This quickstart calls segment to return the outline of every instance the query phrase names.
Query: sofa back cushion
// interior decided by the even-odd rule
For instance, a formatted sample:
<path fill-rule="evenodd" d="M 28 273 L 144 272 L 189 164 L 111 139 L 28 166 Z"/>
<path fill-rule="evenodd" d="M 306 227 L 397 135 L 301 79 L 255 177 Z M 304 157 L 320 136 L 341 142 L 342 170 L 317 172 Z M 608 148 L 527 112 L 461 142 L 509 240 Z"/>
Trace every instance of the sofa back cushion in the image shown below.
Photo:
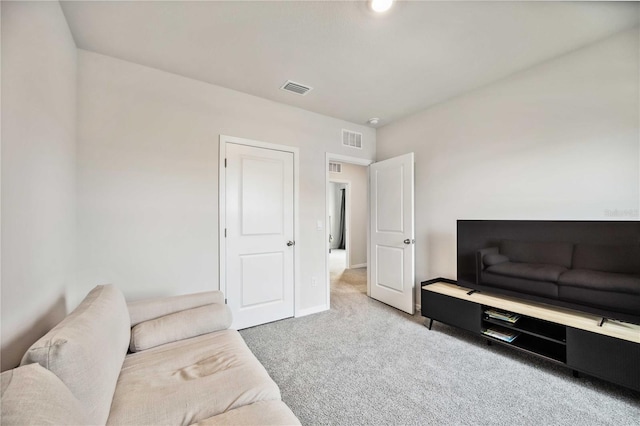
<path fill-rule="evenodd" d="M 59 324 L 31 346 L 22 359 L 22 365 L 37 363 L 54 373 L 70 390 L 88 411 L 91 424 L 105 424 L 108 417 L 111 403 L 117 380 L 126 354 L 130 336 L 130 321 L 125 300 L 121 292 L 111 284 L 94 288 L 74 311 Z"/>
<path fill-rule="evenodd" d="M 512 240 L 501 240 L 500 245 L 500 254 L 507 256 L 511 262 L 516 262 L 559 265 L 570 269 L 572 263 L 573 243 L 557 242 L 532 242 Z"/>
<path fill-rule="evenodd" d="M 198 293 L 165 297 L 128 302 L 128 308 L 132 327 L 140 323 L 162 317 L 171 314 L 189 309 L 211 304 L 225 304 L 224 294 L 220 291 L 209 291 Z"/>
<path fill-rule="evenodd" d="M 81 425 L 90 423 L 89 417 L 85 408 L 58 377 L 38 364 L 30 364 L 3 372 L 0 376 L 1 386 L 1 417 L 3 425 Z"/>
<path fill-rule="evenodd" d="M 606 245 L 576 244 L 573 260 L 573 269 L 585 269 L 616 273 L 629 274 L 640 274 L 640 246 L 636 245 Z"/>

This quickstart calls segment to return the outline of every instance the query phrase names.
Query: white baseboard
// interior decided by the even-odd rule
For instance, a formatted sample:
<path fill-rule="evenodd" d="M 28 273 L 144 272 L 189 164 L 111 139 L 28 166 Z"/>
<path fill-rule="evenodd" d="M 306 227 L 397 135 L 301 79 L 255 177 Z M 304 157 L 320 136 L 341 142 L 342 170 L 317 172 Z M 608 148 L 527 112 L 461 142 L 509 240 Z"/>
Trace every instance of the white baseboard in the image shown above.
<path fill-rule="evenodd" d="M 298 310 L 295 316 L 296 317 L 301 317 L 329 310 L 330 309 L 326 306 L 328 305 L 321 305 L 313 307 L 304 309 L 302 309 Z"/>
<path fill-rule="evenodd" d="M 361 268 L 367 267 L 367 263 L 361 263 L 363 264 L 358 264 L 352 265 L 351 264 L 350 269 Z"/>

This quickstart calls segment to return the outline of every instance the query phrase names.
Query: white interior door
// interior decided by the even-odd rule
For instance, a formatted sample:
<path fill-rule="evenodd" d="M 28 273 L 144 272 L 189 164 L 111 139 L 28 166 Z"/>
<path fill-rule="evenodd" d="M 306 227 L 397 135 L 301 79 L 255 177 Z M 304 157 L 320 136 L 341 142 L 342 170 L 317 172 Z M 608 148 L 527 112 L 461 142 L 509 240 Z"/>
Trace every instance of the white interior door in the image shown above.
<path fill-rule="evenodd" d="M 225 205 L 226 231 L 225 270 L 227 302 L 233 313 L 233 328 L 240 329 L 294 316 L 294 162 L 293 153 L 232 143 L 226 143 Z"/>
<path fill-rule="evenodd" d="M 414 234 L 414 154 L 411 153 L 375 163 L 370 166 L 370 233 L 371 237 L 370 260 L 370 293 L 371 297 L 413 315 L 415 309 L 414 272 L 415 245 Z"/>

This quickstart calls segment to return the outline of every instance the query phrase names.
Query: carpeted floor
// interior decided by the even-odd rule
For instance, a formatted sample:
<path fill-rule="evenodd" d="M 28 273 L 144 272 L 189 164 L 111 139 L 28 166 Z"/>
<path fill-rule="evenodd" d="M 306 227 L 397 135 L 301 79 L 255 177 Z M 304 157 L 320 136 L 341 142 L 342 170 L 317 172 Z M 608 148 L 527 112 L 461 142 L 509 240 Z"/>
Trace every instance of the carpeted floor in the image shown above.
<path fill-rule="evenodd" d="M 421 315 L 411 316 L 366 297 L 366 269 L 332 272 L 331 310 L 301 318 L 284 320 L 240 331 L 246 342 L 280 387 L 283 399 L 305 425 L 327 424 L 340 425 L 488 424 L 495 425 L 582 425 L 587 424 L 640 425 L 640 394 L 587 376 L 576 380 L 568 369 L 498 345 L 488 347 L 482 338 L 435 322 L 432 330 L 425 329 Z"/>

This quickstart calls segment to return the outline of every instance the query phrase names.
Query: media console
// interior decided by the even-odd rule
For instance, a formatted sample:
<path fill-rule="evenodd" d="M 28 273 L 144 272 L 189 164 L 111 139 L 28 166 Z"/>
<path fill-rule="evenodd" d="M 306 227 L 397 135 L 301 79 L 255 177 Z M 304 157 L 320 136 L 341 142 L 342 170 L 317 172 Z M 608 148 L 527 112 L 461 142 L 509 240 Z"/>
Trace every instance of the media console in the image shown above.
<path fill-rule="evenodd" d="M 640 326 L 616 321 L 602 321 L 601 317 L 571 310 L 472 290 L 447 282 L 424 281 L 421 293 L 421 315 L 430 319 L 429 330 L 434 320 L 484 336 L 489 344 L 494 342 L 544 358 L 571 368 L 576 376 L 581 372 L 636 390 L 640 392 Z"/>

